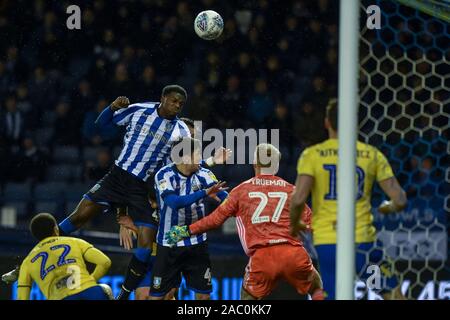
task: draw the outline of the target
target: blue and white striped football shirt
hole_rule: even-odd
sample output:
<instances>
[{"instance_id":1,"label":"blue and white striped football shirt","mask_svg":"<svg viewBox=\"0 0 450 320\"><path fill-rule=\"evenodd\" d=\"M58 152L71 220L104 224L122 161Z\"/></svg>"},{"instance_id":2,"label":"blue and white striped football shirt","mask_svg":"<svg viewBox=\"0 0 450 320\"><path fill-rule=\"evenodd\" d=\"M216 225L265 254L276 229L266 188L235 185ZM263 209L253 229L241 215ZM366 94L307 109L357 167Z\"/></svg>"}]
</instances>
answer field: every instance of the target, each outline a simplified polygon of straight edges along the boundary
<instances>
[{"instance_id":1,"label":"blue and white striped football shirt","mask_svg":"<svg viewBox=\"0 0 450 320\"><path fill-rule=\"evenodd\" d=\"M166 164L170 154L172 144L181 137L186 136L191 136L189 130L185 123L177 118L171 120L160 117L157 112L159 105L156 101L146 103L138 103L130 105L126 108L115 111L112 120L116 125L127 126L125 135L123 148L118 158L115 162L117 166L143 180L146 181L150 175L157 171Z\"/></svg>"},{"instance_id":2,"label":"blue and white striped football shirt","mask_svg":"<svg viewBox=\"0 0 450 320\"><path fill-rule=\"evenodd\" d=\"M179 225L189 225L199 220L205 216L205 207L202 198L188 207L182 208L175 210L168 206L164 201L164 197L171 193L180 196L185 196L200 190L208 188L218 182L215 176L210 170L201 167L197 172L188 177L185 176L178 171L175 164L169 164L158 171L155 176L155 184L160 215L160 221L156 239L158 244L164 246L169 246L165 234L170 230L172 226ZM178 247L195 245L203 242L207 240L207 234L203 233L178 242L176 245Z\"/></svg>"}]
</instances>

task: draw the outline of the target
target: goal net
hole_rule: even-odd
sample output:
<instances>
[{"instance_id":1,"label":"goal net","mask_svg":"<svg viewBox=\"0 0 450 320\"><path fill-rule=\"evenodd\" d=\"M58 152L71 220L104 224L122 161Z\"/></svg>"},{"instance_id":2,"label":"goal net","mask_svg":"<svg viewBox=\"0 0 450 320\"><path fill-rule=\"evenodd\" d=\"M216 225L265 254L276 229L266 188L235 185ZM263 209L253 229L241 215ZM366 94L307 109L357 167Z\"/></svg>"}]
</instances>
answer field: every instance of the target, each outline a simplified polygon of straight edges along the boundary
<instances>
[{"instance_id":1,"label":"goal net","mask_svg":"<svg viewBox=\"0 0 450 320\"><path fill-rule=\"evenodd\" d=\"M374 1L363 1L361 6L360 61L360 82L359 139L378 147L387 157L400 183L408 194L408 207L401 213L386 216L374 211L374 219L384 254L392 260L406 297L414 299L450 299L449 267L447 260L448 249L447 220L450 209L449 129L450 117L450 55L448 43L450 27L442 8L412 8L413 3L417 5L418 1L380 1L374 3L380 7L381 20L380 29L371 29L366 26L367 6L373 5ZM380 189L374 189L373 208L377 207L384 197ZM361 299L365 284L358 280L355 290L355 297ZM369 299L379 299L375 293L369 292Z\"/></svg>"}]
</instances>

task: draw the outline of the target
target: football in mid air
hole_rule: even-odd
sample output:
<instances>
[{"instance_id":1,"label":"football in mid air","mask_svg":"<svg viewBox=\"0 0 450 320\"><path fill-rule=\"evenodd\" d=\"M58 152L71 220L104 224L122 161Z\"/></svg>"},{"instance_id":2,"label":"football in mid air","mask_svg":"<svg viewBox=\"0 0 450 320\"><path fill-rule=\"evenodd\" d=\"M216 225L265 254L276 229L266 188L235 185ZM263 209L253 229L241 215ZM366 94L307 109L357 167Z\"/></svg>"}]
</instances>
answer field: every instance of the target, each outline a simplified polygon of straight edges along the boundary
<instances>
[{"instance_id":1,"label":"football in mid air","mask_svg":"<svg viewBox=\"0 0 450 320\"><path fill-rule=\"evenodd\" d=\"M201 38L207 40L213 40L218 38L221 34L223 30L224 25L222 17L216 12L212 10L207 10L199 13L195 19L194 24L194 28L197 35Z\"/></svg>"}]
</instances>

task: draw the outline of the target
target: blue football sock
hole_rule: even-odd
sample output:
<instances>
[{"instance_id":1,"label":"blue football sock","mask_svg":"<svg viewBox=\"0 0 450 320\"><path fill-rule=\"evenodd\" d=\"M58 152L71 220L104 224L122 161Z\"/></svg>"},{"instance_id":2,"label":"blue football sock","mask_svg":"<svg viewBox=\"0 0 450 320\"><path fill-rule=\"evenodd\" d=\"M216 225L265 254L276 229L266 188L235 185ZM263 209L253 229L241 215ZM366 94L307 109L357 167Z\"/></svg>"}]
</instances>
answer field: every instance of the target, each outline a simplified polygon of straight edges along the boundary
<instances>
[{"instance_id":1,"label":"blue football sock","mask_svg":"<svg viewBox=\"0 0 450 320\"><path fill-rule=\"evenodd\" d=\"M155 263L156 257L157 256L151 255L150 256L147 261L148 261L148 270L151 271L152 271L154 263Z\"/></svg>"},{"instance_id":2,"label":"blue football sock","mask_svg":"<svg viewBox=\"0 0 450 320\"><path fill-rule=\"evenodd\" d=\"M135 257L140 261L146 263L148 262L151 255L152 250L145 248L136 248L134 254Z\"/></svg>"},{"instance_id":3,"label":"blue football sock","mask_svg":"<svg viewBox=\"0 0 450 320\"><path fill-rule=\"evenodd\" d=\"M59 229L61 230L63 234L61 235L68 235L77 230L79 229L74 225L72 223L69 218L68 216L67 218L62 221L59 225Z\"/></svg>"}]
</instances>

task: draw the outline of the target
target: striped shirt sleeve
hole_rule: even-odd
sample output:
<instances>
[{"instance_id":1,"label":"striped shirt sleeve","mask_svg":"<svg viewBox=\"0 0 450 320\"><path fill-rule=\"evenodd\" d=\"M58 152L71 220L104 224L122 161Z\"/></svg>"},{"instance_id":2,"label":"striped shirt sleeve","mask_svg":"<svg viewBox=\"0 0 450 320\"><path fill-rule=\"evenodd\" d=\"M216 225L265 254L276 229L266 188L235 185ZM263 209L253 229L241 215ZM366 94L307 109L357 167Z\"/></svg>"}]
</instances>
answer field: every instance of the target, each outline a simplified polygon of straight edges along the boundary
<instances>
[{"instance_id":1,"label":"striped shirt sleeve","mask_svg":"<svg viewBox=\"0 0 450 320\"><path fill-rule=\"evenodd\" d=\"M130 106L126 108L120 109L114 112L113 118L113 122L117 125L122 126L128 125L132 117L135 112L144 108L146 108L140 105L130 105Z\"/></svg>"},{"instance_id":2,"label":"striped shirt sleeve","mask_svg":"<svg viewBox=\"0 0 450 320\"><path fill-rule=\"evenodd\" d=\"M175 190L173 185L171 179L170 179L173 175L172 171L159 171L155 177L155 185L158 190L158 191L162 198L163 198L169 194L175 193Z\"/></svg>"},{"instance_id":3,"label":"striped shirt sleeve","mask_svg":"<svg viewBox=\"0 0 450 320\"><path fill-rule=\"evenodd\" d=\"M220 226L229 218L236 215L238 208L238 196L237 192L232 191L227 199L224 200L220 206L209 215L205 217L190 225L189 228L191 234L200 234L212 229L218 228Z\"/></svg>"},{"instance_id":4,"label":"striped shirt sleeve","mask_svg":"<svg viewBox=\"0 0 450 320\"><path fill-rule=\"evenodd\" d=\"M201 168L198 174L200 177L200 181L202 182L203 188L208 188L217 183L219 181L218 180L212 171L209 170L205 168Z\"/></svg>"}]
</instances>

